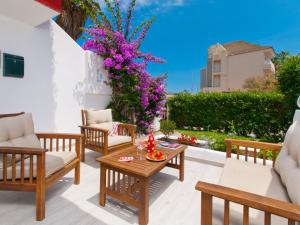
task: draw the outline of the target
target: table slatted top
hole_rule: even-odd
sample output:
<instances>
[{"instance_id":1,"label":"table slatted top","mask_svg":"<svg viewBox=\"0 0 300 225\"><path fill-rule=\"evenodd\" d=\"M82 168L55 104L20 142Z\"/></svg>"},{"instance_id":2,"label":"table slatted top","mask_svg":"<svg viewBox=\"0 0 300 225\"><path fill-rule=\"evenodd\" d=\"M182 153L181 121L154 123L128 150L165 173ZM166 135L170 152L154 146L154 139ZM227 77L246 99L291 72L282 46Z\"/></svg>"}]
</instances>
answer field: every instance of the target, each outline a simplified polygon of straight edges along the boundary
<instances>
[{"instance_id":1,"label":"table slatted top","mask_svg":"<svg viewBox=\"0 0 300 225\"><path fill-rule=\"evenodd\" d=\"M142 151L142 160L138 160L135 158L137 154L136 146L132 146L124 149L96 159L100 163L109 167L130 173L136 175L144 177L149 177L158 172L166 166L168 162L178 155L186 150L187 146L183 145L179 145L181 146L176 149L172 149L156 146L155 149L163 152L167 155L167 159L161 162L156 162L150 161L145 158L147 153L146 151ZM134 160L130 162L119 162L119 158L124 156L128 157L133 155Z\"/></svg>"}]
</instances>

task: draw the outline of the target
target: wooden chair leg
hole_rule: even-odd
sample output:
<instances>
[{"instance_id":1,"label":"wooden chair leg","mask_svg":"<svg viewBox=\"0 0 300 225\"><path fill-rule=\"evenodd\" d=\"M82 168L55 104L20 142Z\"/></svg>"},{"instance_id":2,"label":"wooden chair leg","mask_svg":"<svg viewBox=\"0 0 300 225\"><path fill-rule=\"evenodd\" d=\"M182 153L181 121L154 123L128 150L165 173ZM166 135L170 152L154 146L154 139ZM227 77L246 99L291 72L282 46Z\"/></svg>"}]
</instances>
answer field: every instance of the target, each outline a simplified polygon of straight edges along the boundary
<instances>
[{"instance_id":1,"label":"wooden chair leg","mask_svg":"<svg viewBox=\"0 0 300 225\"><path fill-rule=\"evenodd\" d=\"M81 153L81 161L84 162L85 162L85 148L84 144L82 144Z\"/></svg>"},{"instance_id":2,"label":"wooden chair leg","mask_svg":"<svg viewBox=\"0 0 300 225\"><path fill-rule=\"evenodd\" d=\"M36 219L37 221L41 221L44 220L45 216L45 189L43 190L37 190L36 193Z\"/></svg>"},{"instance_id":3,"label":"wooden chair leg","mask_svg":"<svg viewBox=\"0 0 300 225\"><path fill-rule=\"evenodd\" d=\"M39 221L43 220L45 217L45 194L46 190L45 179L45 154L38 156L37 163L37 174L36 193L36 220Z\"/></svg>"},{"instance_id":4,"label":"wooden chair leg","mask_svg":"<svg viewBox=\"0 0 300 225\"><path fill-rule=\"evenodd\" d=\"M202 191L201 198L201 225L212 225L212 196L203 192Z\"/></svg>"},{"instance_id":5,"label":"wooden chair leg","mask_svg":"<svg viewBox=\"0 0 300 225\"><path fill-rule=\"evenodd\" d=\"M80 183L80 162L78 162L77 166L75 168L75 175L74 184L79 185Z\"/></svg>"}]
</instances>

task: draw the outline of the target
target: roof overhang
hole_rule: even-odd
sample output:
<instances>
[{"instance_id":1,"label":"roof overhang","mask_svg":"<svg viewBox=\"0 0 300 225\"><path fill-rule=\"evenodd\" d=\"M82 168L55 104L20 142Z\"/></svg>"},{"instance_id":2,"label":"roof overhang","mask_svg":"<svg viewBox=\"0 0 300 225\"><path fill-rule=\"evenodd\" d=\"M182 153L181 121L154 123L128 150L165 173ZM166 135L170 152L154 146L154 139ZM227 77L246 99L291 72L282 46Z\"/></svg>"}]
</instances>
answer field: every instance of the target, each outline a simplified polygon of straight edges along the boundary
<instances>
[{"instance_id":1,"label":"roof overhang","mask_svg":"<svg viewBox=\"0 0 300 225\"><path fill-rule=\"evenodd\" d=\"M61 12L61 5L62 0L35 0L38 2L54 10L59 13Z\"/></svg>"},{"instance_id":2,"label":"roof overhang","mask_svg":"<svg viewBox=\"0 0 300 225\"><path fill-rule=\"evenodd\" d=\"M35 27L41 24L58 15L59 15L59 12L47 6L46 5L34 0L1 0L0 3L0 15L2 15L17 21L28 24L29 25ZM43 1L46 2L50 2L48 1Z\"/></svg>"}]
</instances>

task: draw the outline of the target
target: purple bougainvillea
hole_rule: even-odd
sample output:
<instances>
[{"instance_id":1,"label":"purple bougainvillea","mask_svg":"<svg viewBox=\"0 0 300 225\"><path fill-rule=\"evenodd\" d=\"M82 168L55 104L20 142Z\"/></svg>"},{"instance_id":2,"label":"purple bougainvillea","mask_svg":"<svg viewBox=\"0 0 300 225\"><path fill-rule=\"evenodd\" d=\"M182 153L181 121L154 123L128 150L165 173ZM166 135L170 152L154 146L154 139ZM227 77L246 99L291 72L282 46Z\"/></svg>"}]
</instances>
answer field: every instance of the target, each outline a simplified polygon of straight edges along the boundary
<instances>
[{"instance_id":1,"label":"purple bougainvillea","mask_svg":"<svg viewBox=\"0 0 300 225\"><path fill-rule=\"evenodd\" d=\"M107 7L113 16L111 23L100 8L98 13L102 19L98 23L86 30L89 37L83 46L84 49L92 51L104 58L104 65L109 73L109 80L108 84L113 88L113 101L111 105L118 114L122 115L125 120L134 120L138 126L139 130L144 132L148 131L154 119L165 107L166 102L165 83L165 76L153 77L147 72L147 67L148 63L163 63L165 61L150 54L141 52L139 48L148 31L154 20L152 19L143 23L134 30L131 26L132 15L136 0L132 0L127 11L125 20L121 18L120 8L125 8L120 6L121 2L115 1L113 7ZM125 21L126 24L122 25L120 21Z\"/></svg>"}]
</instances>

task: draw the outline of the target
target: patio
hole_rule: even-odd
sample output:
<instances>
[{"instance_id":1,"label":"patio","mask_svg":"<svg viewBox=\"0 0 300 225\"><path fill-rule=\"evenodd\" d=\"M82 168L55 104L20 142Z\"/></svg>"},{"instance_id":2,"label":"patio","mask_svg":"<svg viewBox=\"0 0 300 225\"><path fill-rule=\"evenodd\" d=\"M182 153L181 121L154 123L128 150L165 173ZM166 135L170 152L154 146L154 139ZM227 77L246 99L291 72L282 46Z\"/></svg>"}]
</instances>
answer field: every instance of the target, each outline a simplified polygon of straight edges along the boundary
<instances>
[{"instance_id":1,"label":"patio","mask_svg":"<svg viewBox=\"0 0 300 225\"><path fill-rule=\"evenodd\" d=\"M0 216L5 225L50 224L56 225L65 224L105 224L109 225L120 224L138 224L138 219L137 212L134 208L130 208L125 205L108 198L106 206L104 208L98 205L99 191L99 166L95 159L99 154L91 151L87 151L85 163L81 163L81 183L78 187L73 184L73 171L67 175L47 191L46 198L46 217L44 221L40 222L35 222L35 202L34 193L10 192L0 192ZM215 153L208 150L190 147L186 150L185 167L185 180L183 183L178 180L178 171L171 168L166 168L156 175L151 182L150 195L150 207L149 224L162 224L166 225L170 224L199 224L200 220L200 193L194 189L195 184L200 180L208 182L217 183L222 172L222 159L225 159L225 154Z\"/></svg>"}]
</instances>

